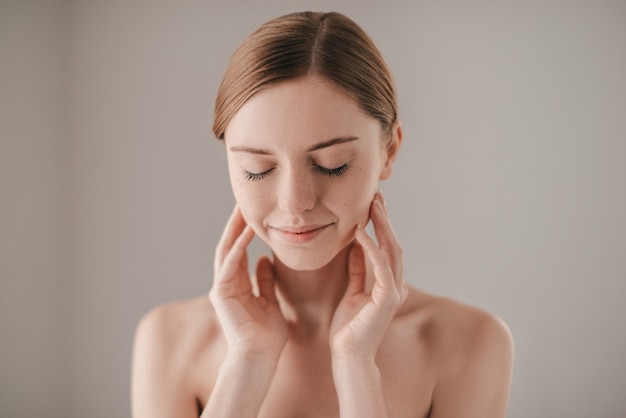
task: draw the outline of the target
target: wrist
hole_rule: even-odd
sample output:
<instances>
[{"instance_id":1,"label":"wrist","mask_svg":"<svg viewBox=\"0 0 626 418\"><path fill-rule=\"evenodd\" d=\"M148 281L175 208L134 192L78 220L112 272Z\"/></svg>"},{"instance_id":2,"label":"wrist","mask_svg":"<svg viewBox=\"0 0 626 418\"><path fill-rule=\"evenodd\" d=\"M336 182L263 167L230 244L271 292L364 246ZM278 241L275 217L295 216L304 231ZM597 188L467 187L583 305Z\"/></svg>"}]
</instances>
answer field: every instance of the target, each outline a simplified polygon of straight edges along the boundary
<instances>
[{"instance_id":1,"label":"wrist","mask_svg":"<svg viewBox=\"0 0 626 418\"><path fill-rule=\"evenodd\" d=\"M276 370L278 356L256 356L244 355L239 352L229 351L221 364L215 384L202 416L219 417L256 417L266 395Z\"/></svg>"},{"instance_id":2,"label":"wrist","mask_svg":"<svg viewBox=\"0 0 626 418\"><path fill-rule=\"evenodd\" d=\"M380 418L388 416L382 393L381 373L373 358L347 357L338 357L332 359L332 368L333 378L340 406L340 417L373 417Z\"/></svg>"},{"instance_id":3,"label":"wrist","mask_svg":"<svg viewBox=\"0 0 626 418\"><path fill-rule=\"evenodd\" d=\"M272 370L276 368L278 362L280 357L280 352L263 352L244 350L239 349L237 350L229 350L222 364L223 367L231 369L235 369L239 368L252 371Z\"/></svg>"},{"instance_id":4,"label":"wrist","mask_svg":"<svg viewBox=\"0 0 626 418\"><path fill-rule=\"evenodd\" d=\"M358 371L358 374L375 372L377 374L379 370L375 360L374 356L356 356L334 355L332 357L332 369L337 371L342 370Z\"/></svg>"},{"instance_id":5,"label":"wrist","mask_svg":"<svg viewBox=\"0 0 626 418\"><path fill-rule=\"evenodd\" d=\"M380 371L373 357L360 357L356 356L350 357L340 356L338 357L332 356L332 371L335 384L337 388L346 385L350 386L358 382L378 382L380 379Z\"/></svg>"},{"instance_id":6,"label":"wrist","mask_svg":"<svg viewBox=\"0 0 626 418\"><path fill-rule=\"evenodd\" d=\"M228 345L227 358L231 358L246 362L259 361L268 362L277 361L280 357L285 344L261 344L257 342L245 343L233 343L229 342Z\"/></svg>"},{"instance_id":7,"label":"wrist","mask_svg":"<svg viewBox=\"0 0 626 418\"><path fill-rule=\"evenodd\" d=\"M234 383L235 386L242 388L246 387L245 392L249 391L251 387L262 388L268 387L273 378L277 367L278 359L271 357L258 357L241 356L229 353L221 364L218 374L218 381L228 381Z\"/></svg>"},{"instance_id":8,"label":"wrist","mask_svg":"<svg viewBox=\"0 0 626 418\"><path fill-rule=\"evenodd\" d=\"M375 357L376 353L369 353L352 350L331 349L331 355L332 363L344 366L365 366L375 364Z\"/></svg>"}]
</instances>

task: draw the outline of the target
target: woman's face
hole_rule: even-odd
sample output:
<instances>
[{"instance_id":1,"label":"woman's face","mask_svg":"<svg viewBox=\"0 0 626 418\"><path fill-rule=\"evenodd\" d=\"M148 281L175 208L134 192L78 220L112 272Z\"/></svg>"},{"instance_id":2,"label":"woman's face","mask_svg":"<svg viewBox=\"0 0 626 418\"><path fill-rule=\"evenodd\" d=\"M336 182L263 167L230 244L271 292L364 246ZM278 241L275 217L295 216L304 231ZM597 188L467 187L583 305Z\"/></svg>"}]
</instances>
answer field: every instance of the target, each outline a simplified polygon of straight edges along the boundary
<instances>
[{"instance_id":1,"label":"woman's face","mask_svg":"<svg viewBox=\"0 0 626 418\"><path fill-rule=\"evenodd\" d=\"M356 101L320 77L305 77L275 85L255 95L242 107L229 124L225 134L230 177L235 197L246 221L284 264L295 270L313 270L325 265L353 240L356 224L365 225L368 221L370 204L378 188L378 179L388 176L393 160L383 142L380 122L361 111Z\"/></svg>"}]
</instances>

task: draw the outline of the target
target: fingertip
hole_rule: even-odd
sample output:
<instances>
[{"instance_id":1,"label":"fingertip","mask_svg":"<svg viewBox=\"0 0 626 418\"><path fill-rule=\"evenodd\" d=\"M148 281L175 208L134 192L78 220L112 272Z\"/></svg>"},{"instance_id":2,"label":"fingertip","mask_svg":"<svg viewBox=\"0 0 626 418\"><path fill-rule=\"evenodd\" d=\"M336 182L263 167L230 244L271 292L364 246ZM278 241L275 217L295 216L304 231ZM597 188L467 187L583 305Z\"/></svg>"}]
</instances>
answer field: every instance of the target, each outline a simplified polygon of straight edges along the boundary
<instances>
[{"instance_id":1,"label":"fingertip","mask_svg":"<svg viewBox=\"0 0 626 418\"><path fill-rule=\"evenodd\" d=\"M276 302L276 296L274 292L275 274L273 265L270 259L266 256L261 256L257 262L256 279L259 291L259 295L270 301Z\"/></svg>"},{"instance_id":2,"label":"fingertip","mask_svg":"<svg viewBox=\"0 0 626 418\"><path fill-rule=\"evenodd\" d=\"M262 256L258 259L257 264L257 270L271 270L272 266L271 262L267 256Z\"/></svg>"},{"instance_id":3,"label":"fingertip","mask_svg":"<svg viewBox=\"0 0 626 418\"><path fill-rule=\"evenodd\" d=\"M359 242L355 240L355 242L354 240L350 246L350 251L355 251L362 247L360 243L357 243Z\"/></svg>"},{"instance_id":4,"label":"fingertip","mask_svg":"<svg viewBox=\"0 0 626 418\"><path fill-rule=\"evenodd\" d=\"M386 201L382 192L382 190L379 190L376 194L374 199L372 203L372 208L371 212L379 212L381 216L386 217L388 217L388 213L386 203Z\"/></svg>"},{"instance_id":5,"label":"fingertip","mask_svg":"<svg viewBox=\"0 0 626 418\"><path fill-rule=\"evenodd\" d=\"M378 193L379 198L381 203L384 205L386 204L385 198L383 193L382 190L379 190Z\"/></svg>"},{"instance_id":6,"label":"fingertip","mask_svg":"<svg viewBox=\"0 0 626 418\"><path fill-rule=\"evenodd\" d=\"M356 245L359 245L365 252L365 245L367 244L367 240L369 237L367 233L362 225L358 225L356 231L355 230Z\"/></svg>"},{"instance_id":7,"label":"fingertip","mask_svg":"<svg viewBox=\"0 0 626 418\"><path fill-rule=\"evenodd\" d=\"M250 241L256 234L254 230L251 225L247 224L245 225L244 231L245 235L250 237Z\"/></svg>"},{"instance_id":8,"label":"fingertip","mask_svg":"<svg viewBox=\"0 0 626 418\"><path fill-rule=\"evenodd\" d=\"M364 252L363 248L361 244L357 242L354 242L351 247L349 253L349 257L353 258L364 257Z\"/></svg>"},{"instance_id":9,"label":"fingertip","mask_svg":"<svg viewBox=\"0 0 626 418\"><path fill-rule=\"evenodd\" d=\"M241 212L239 207L237 203L235 203L231 212L230 216L233 218L239 215L241 216Z\"/></svg>"},{"instance_id":10,"label":"fingertip","mask_svg":"<svg viewBox=\"0 0 626 418\"><path fill-rule=\"evenodd\" d=\"M371 203L370 207L373 212L374 208L381 207L382 207L382 204L380 202L380 198L378 194L377 192L372 201L372 205Z\"/></svg>"},{"instance_id":11,"label":"fingertip","mask_svg":"<svg viewBox=\"0 0 626 418\"><path fill-rule=\"evenodd\" d=\"M240 234L235 243L237 243L235 245L246 247L248 246L254 237L255 233L251 226L246 224Z\"/></svg>"}]
</instances>

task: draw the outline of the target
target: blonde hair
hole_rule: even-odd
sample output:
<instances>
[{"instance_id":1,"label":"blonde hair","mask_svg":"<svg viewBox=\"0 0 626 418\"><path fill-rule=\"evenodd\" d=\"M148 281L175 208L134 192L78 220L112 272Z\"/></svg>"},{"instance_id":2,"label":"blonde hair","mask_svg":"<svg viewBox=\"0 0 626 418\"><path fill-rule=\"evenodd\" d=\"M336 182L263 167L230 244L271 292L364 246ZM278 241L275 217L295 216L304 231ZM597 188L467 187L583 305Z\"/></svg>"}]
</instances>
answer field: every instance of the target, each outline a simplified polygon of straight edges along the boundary
<instances>
[{"instance_id":1,"label":"blonde hair","mask_svg":"<svg viewBox=\"0 0 626 418\"><path fill-rule=\"evenodd\" d=\"M226 128L236 113L253 95L274 84L308 75L318 75L330 81L355 98L364 112L380 121L383 133L388 136L397 117L397 100L392 76L382 56L371 39L354 21L341 13L301 12L281 16L265 23L249 36L235 51L230 61L218 91L215 107L213 130L216 138L223 140Z\"/></svg>"}]
</instances>

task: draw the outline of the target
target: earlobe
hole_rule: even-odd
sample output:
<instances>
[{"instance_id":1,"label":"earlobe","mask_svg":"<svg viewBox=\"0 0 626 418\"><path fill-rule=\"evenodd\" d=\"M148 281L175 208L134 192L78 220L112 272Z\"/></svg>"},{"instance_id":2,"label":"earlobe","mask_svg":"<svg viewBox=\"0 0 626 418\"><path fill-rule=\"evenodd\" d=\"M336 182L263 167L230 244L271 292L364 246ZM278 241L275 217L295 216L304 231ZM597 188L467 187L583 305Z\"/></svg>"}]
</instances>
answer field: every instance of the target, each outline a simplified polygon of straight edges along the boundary
<instances>
[{"instance_id":1,"label":"earlobe","mask_svg":"<svg viewBox=\"0 0 626 418\"><path fill-rule=\"evenodd\" d=\"M380 179L382 180L387 179L391 176L393 167L400 147L402 142L402 129L400 121L397 118L392 127L392 136L387 146L386 153L386 157L383 168L381 172Z\"/></svg>"}]
</instances>

